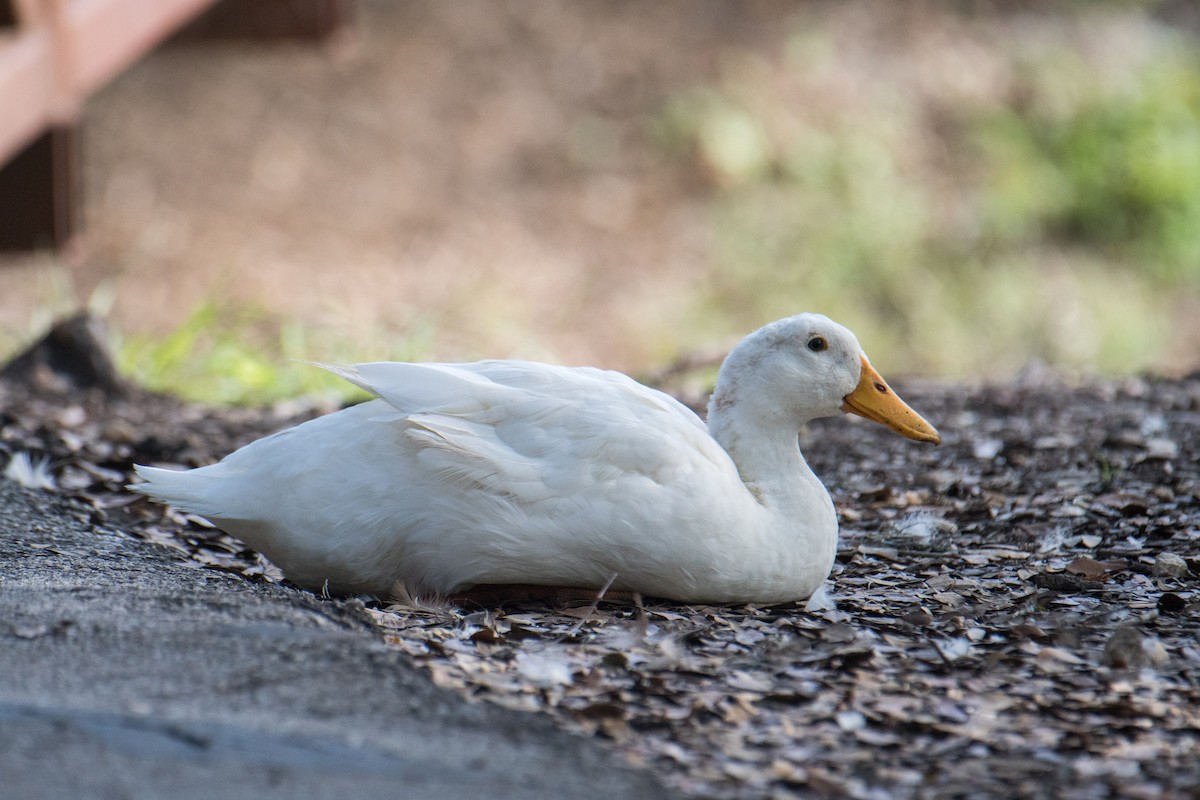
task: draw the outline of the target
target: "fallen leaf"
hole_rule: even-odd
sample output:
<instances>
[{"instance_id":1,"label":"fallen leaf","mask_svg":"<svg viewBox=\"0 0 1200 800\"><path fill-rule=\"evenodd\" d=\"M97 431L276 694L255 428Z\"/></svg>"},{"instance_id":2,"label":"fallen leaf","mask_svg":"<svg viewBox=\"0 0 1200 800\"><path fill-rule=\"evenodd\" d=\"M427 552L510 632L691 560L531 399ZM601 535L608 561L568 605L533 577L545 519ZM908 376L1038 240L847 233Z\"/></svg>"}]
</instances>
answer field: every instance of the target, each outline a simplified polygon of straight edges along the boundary
<instances>
[{"instance_id":1,"label":"fallen leaf","mask_svg":"<svg viewBox=\"0 0 1200 800\"><path fill-rule=\"evenodd\" d=\"M1075 559L1066 566L1065 570L1070 573L1081 576L1088 580L1097 581L1111 573L1128 568L1128 562L1122 561L1098 561L1089 557L1082 556Z\"/></svg>"}]
</instances>

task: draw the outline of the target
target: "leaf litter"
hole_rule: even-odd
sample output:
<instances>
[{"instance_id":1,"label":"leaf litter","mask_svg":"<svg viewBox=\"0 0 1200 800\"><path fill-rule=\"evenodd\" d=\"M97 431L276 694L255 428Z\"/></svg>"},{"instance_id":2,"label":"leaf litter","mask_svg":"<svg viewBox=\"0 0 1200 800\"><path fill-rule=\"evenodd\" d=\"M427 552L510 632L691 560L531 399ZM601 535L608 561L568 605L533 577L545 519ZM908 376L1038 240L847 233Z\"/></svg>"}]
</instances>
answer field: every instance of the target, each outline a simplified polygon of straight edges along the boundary
<instances>
[{"instance_id":1,"label":"leaf litter","mask_svg":"<svg viewBox=\"0 0 1200 800\"><path fill-rule=\"evenodd\" d=\"M529 603L486 607L361 599L387 641L428 672L434 683L474 700L547 715L574 734L600 737L688 797L842 797L1185 797L1200 793L1200 549L1200 374L1180 379L1132 379L1067 385L1052 378L1008 386L970 387L936 384L900 386L905 397L944 432L941 448L923 448L851 418L816 422L800 435L807 458L830 490L842 519L841 543L831 582L809 602L772 607L683 605L646 598L640 605L597 601L564 608ZM253 581L283 581L275 567L199 518L137 499L123 490L134 462L190 467L206 463L261 435L329 410L291 406L262 410L204 408L129 388L119 394L96 387L53 392L24 381L0 380L0 456L10 477L23 475L81 500L94 522L176 550L198 567L236 572Z\"/></svg>"}]
</instances>

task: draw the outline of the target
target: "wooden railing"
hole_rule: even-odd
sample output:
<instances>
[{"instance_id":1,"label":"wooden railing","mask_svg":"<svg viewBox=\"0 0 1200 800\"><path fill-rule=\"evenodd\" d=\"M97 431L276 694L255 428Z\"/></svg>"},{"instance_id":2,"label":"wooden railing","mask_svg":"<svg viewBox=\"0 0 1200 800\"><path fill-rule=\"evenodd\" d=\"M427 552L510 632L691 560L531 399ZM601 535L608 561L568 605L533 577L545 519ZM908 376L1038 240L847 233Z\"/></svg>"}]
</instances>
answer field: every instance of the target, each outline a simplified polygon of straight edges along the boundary
<instances>
[{"instance_id":1,"label":"wooden railing","mask_svg":"<svg viewBox=\"0 0 1200 800\"><path fill-rule=\"evenodd\" d=\"M0 164L29 144L48 128L73 124L86 98L167 37L216 1L212 0L11 0L13 24L0 31Z\"/></svg>"},{"instance_id":2,"label":"wooden railing","mask_svg":"<svg viewBox=\"0 0 1200 800\"><path fill-rule=\"evenodd\" d=\"M214 5L218 0L0 0L0 250L58 246L66 242L75 228L78 166L76 127L86 99L131 64ZM349 0L233 0L211 14L198 31L207 36L249 35L259 38L287 36L319 38L333 31L344 19Z\"/></svg>"}]
</instances>

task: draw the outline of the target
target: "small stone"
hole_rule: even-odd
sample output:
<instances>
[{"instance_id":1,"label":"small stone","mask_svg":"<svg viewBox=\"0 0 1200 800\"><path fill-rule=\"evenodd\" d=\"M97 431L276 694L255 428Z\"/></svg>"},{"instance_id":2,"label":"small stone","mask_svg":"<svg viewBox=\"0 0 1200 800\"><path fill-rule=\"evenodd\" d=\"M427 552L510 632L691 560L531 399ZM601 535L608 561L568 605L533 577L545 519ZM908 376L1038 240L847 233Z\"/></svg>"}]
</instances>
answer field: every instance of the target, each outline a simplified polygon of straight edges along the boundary
<instances>
[{"instance_id":1,"label":"small stone","mask_svg":"<svg viewBox=\"0 0 1200 800\"><path fill-rule=\"evenodd\" d=\"M1158 555L1155 560L1152 571L1155 576L1181 578L1190 574L1189 568L1185 559L1177 554L1166 552Z\"/></svg>"},{"instance_id":2,"label":"small stone","mask_svg":"<svg viewBox=\"0 0 1200 800\"><path fill-rule=\"evenodd\" d=\"M1173 460L1179 456L1179 449L1178 444L1174 441L1165 437L1155 437L1145 440L1146 459Z\"/></svg>"},{"instance_id":3,"label":"small stone","mask_svg":"<svg viewBox=\"0 0 1200 800\"><path fill-rule=\"evenodd\" d=\"M1155 637L1145 636L1136 626L1126 625L1116 629L1106 645L1102 657L1102 662L1107 666L1118 668L1139 668L1147 666L1159 666L1168 659L1168 654L1162 643Z\"/></svg>"},{"instance_id":4,"label":"small stone","mask_svg":"<svg viewBox=\"0 0 1200 800\"><path fill-rule=\"evenodd\" d=\"M976 459L986 461L994 459L1003 449L1004 445L1004 440L997 438L985 438L975 442L972 449L972 454Z\"/></svg>"},{"instance_id":5,"label":"small stone","mask_svg":"<svg viewBox=\"0 0 1200 800\"><path fill-rule=\"evenodd\" d=\"M840 729L847 732L851 732L859 730L865 727L867 723L865 716L860 712L856 710L849 710L841 712L837 715L836 720Z\"/></svg>"},{"instance_id":6,"label":"small stone","mask_svg":"<svg viewBox=\"0 0 1200 800\"><path fill-rule=\"evenodd\" d=\"M1187 607L1187 601L1177 594L1173 592L1164 592L1159 598L1156 607L1160 613L1175 614L1185 611Z\"/></svg>"}]
</instances>

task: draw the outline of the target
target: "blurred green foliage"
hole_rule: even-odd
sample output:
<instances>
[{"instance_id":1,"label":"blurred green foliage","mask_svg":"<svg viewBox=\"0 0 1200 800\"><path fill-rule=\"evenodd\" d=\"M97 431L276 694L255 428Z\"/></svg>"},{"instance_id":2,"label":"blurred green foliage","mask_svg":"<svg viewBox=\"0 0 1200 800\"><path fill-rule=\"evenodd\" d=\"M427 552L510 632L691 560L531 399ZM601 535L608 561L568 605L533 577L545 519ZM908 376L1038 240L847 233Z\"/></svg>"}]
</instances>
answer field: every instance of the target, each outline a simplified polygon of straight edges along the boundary
<instances>
[{"instance_id":1,"label":"blurred green foliage","mask_svg":"<svg viewBox=\"0 0 1200 800\"><path fill-rule=\"evenodd\" d=\"M265 404L302 396L341 402L365 399L366 394L343 380L305 361L344 363L367 360L367 353L378 352L387 357L418 360L424 356L427 332L419 328L404 339L371 346L358 341L332 339L325 331L319 340L308 336L305 326L297 322L277 320L254 308L207 303L201 304L191 316L168 336L142 335L125 337L116 342L118 368L143 386L198 401L221 404Z\"/></svg>"},{"instance_id":2,"label":"blurred green foliage","mask_svg":"<svg viewBox=\"0 0 1200 800\"><path fill-rule=\"evenodd\" d=\"M1115 248L1118 255L1146 266L1156 280L1171 283L1200 279L1200 58L1195 51L1169 50L1133 77L1134 85L1106 92L1092 85L1093 92L1066 115L1048 113L1036 102L1027 110L1002 109L978 121L977 132L982 152L993 169L985 218L999 239L1057 239L1086 246Z\"/></svg>"},{"instance_id":3,"label":"blurred green foliage","mask_svg":"<svg viewBox=\"0 0 1200 800\"><path fill-rule=\"evenodd\" d=\"M1014 53L1007 89L965 102L936 95L895 99L861 90L833 110L811 107L805 81L822 74L833 49L809 34L798 35L784 65L734 64L719 85L694 89L673 99L658 122L661 140L672 153L690 153L713 187L711 220L715 258L710 290L697 305L696 314L731 334L800 308L820 310L845 322L891 370L966 375L1007 374L1036 356L1060 366L1128 372L1158 364L1180 316L1195 315L1200 272L1200 51L1195 41L1160 32L1151 49L1120 64L1119 81L1058 41Z\"/></svg>"}]
</instances>

